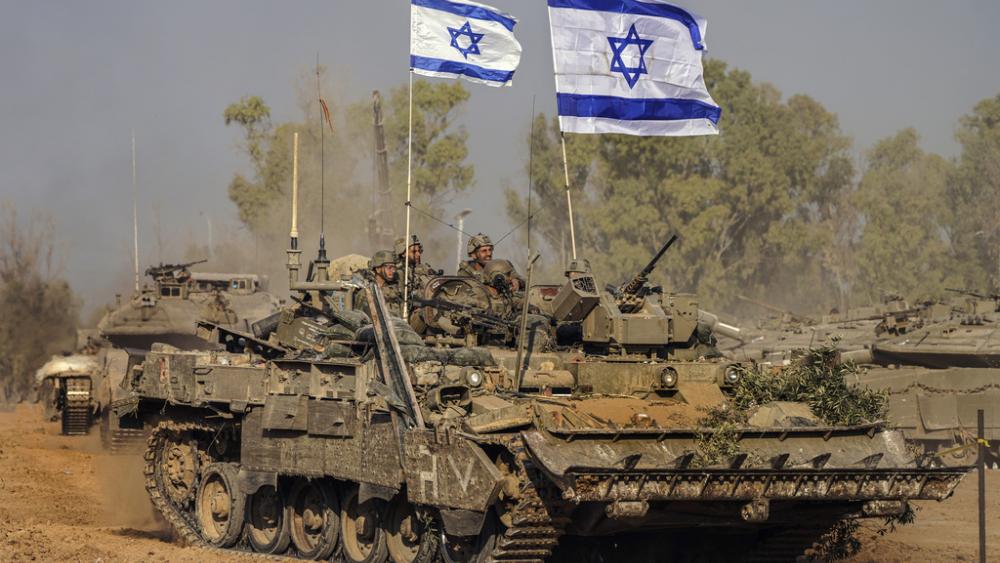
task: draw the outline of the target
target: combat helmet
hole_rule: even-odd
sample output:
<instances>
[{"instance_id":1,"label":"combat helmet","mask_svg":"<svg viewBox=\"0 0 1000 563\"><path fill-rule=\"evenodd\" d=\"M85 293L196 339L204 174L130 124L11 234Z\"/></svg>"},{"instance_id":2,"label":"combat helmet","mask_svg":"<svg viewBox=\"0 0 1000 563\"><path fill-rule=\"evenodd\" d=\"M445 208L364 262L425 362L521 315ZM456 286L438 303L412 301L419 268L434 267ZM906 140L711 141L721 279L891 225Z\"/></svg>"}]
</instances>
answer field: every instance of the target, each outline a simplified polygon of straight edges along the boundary
<instances>
[{"instance_id":1,"label":"combat helmet","mask_svg":"<svg viewBox=\"0 0 1000 563\"><path fill-rule=\"evenodd\" d=\"M394 247L395 256L402 258L408 248L415 245L419 247L423 251L423 245L416 234L411 234L411 241L409 245L404 246L405 239L401 237L395 240Z\"/></svg>"},{"instance_id":2,"label":"combat helmet","mask_svg":"<svg viewBox=\"0 0 1000 563\"><path fill-rule=\"evenodd\" d=\"M374 254L369 262L369 267L373 270L381 266L389 264L395 264L395 257L392 250L379 250Z\"/></svg>"},{"instance_id":3,"label":"combat helmet","mask_svg":"<svg viewBox=\"0 0 1000 563\"><path fill-rule=\"evenodd\" d=\"M469 239L467 246L467 255L472 256L479 248L487 246L495 246L488 235L482 233L478 233Z\"/></svg>"}]
</instances>

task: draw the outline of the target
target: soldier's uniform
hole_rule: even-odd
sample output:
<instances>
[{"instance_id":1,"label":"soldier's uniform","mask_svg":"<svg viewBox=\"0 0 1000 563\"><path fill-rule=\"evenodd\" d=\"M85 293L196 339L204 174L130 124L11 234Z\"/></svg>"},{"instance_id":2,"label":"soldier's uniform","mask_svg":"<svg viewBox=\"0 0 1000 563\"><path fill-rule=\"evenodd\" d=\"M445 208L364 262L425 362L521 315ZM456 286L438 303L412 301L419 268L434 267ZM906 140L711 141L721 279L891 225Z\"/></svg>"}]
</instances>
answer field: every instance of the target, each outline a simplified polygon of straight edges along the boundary
<instances>
[{"instance_id":1,"label":"soldier's uniform","mask_svg":"<svg viewBox=\"0 0 1000 563\"><path fill-rule=\"evenodd\" d=\"M416 293L425 286L429 278L441 275L440 271L433 268L423 262L416 264L412 260L409 264L410 290ZM423 247L417 235L411 235L411 242L409 246L404 246L404 239L400 238L395 241L396 264L397 272L397 284L401 293L406 268L405 253L416 244L422 252Z\"/></svg>"},{"instance_id":2,"label":"soldier's uniform","mask_svg":"<svg viewBox=\"0 0 1000 563\"><path fill-rule=\"evenodd\" d=\"M402 293L396 282L398 275L391 279L384 278L381 268L387 265L395 267L395 258L392 251L384 250L375 253L369 263L369 269L363 273L362 277L368 282L381 280L383 282L380 286L384 300L390 314L401 317L403 300ZM355 292L353 303L354 309L362 311L370 315L366 293L363 289Z\"/></svg>"},{"instance_id":3,"label":"soldier's uniform","mask_svg":"<svg viewBox=\"0 0 1000 563\"><path fill-rule=\"evenodd\" d=\"M460 264L458 270L457 275L465 277L471 277L484 284L488 284L489 280L485 279L484 272L484 261L480 260L477 254L480 249L484 247L488 247L492 250L493 244L489 236L479 232L476 236L471 237L467 245L467 253L470 259ZM520 291L524 289L525 281L518 273L511 268L508 274L511 280L518 280Z\"/></svg>"}]
</instances>

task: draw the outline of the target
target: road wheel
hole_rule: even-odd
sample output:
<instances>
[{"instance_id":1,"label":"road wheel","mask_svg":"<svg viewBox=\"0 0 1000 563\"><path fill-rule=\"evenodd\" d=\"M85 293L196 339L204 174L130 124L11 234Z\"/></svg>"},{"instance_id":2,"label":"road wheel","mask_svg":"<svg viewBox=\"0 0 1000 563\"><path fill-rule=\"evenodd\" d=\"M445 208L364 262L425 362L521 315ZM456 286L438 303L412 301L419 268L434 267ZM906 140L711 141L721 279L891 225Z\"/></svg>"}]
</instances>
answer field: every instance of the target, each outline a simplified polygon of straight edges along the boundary
<instances>
[{"instance_id":1,"label":"road wheel","mask_svg":"<svg viewBox=\"0 0 1000 563\"><path fill-rule=\"evenodd\" d=\"M340 510L336 495L332 487L323 481L300 478L294 483L288 498L288 510L287 514L292 542L302 558L319 560L328 558L336 548L340 527L339 515Z\"/></svg>"},{"instance_id":2,"label":"road wheel","mask_svg":"<svg viewBox=\"0 0 1000 563\"><path fill-rule=\"evenodd\" d=\"M382 521L384 503L375 499L371 499L361 504L358 503L358 491L356 487L351 487L346 491L341 503L341 535L342 553L344 560L350 563L382 563L387 560L386 534Z\"/></svg>"},{"instance_id":3,"label":"road wheel","mask_svg":"<svg viewBox=\"0 0 1000 563\"><path fill-rule=\"evenodd\" d=\"M259 553L270 554L279 554L285 552L290 542L289 526L285 514L285 508L281 497L275 487L268 485L262 487L250 497L247 507L247 536L253 550Z\"/></svg>"},{"instance_id":4,"label":"road wheel","mask_svg":"<svg viewBox=\"0 0 1000 563\"><path fill-rule=\"evenodd\" d=\"M432 518L428 515L419 513L412 504L407 501L405 494L401 493L393 499L389 506L386 527L386 542L390 557L396 563L429 563L437 556L439 539L436 526Z\"/></svg>"},{"instance_id":5,"label":"road wheel","mask_svg":"<svg viewBox=\"0 0 1000 563\"><path fill-rule=\"evenodd\" d=\"M491 560L491 555L496 545L497 538L503 528L494 511L490 510L486 517L478 536L451 536L445 533L443 525L440 529L440 553L443 560L447 563L485 563Z\"/></svg>"},{"instance_id":6,"label":"road wheel","mask_svg":"<svg viewBox=\"0 0 1000 563\"><path fill-rule=\"evenodd\" d=\"M176 506L185 508L194 497L200 474L200 457L197 443L192 437L185 435L178 436L174 435L172 440L165 442L162 449L157 452L154 469L156 481L161 486L163 494Z\"/></svg>"},{"instance_id":7,"label":"road wheel","mask_svg":"<svg viewBox=\"0 0 1000 563\"><path fill-rule=\"evenodd\" d=\"M196 500L196 514L201 530L202 537L213 546L223 548L230 547L238 541L243 528L246 497L239 489L237 481L238 470L231 463L216 463L205 469Z\"/></svg>"}]
</instances>

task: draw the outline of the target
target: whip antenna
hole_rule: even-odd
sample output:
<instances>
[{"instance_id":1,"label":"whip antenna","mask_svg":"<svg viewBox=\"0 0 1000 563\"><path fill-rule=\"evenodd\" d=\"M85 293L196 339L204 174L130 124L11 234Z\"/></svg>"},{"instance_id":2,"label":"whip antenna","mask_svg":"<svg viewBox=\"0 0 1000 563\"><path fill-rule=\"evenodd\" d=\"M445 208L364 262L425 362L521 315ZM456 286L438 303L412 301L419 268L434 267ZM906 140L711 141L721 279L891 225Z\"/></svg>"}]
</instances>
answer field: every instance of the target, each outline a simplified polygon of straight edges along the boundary
<instances>
[{"instance_id":1,"label":"whip antenna","mask_svg":"<svg viewBox=\"0 0 1000 563\"><path fill-rule=\"evenodd\" d=\"M320 127L321 149L321 171L320 176L321 182L321 211L320 216L321 222L319 245L318 258L321 262L326 260L325 239L325 136L323 122L328 110L321 96L319 56L317 52L315 69L316 77L317 100L320 106Z\"/></svg>"}]
</instances>

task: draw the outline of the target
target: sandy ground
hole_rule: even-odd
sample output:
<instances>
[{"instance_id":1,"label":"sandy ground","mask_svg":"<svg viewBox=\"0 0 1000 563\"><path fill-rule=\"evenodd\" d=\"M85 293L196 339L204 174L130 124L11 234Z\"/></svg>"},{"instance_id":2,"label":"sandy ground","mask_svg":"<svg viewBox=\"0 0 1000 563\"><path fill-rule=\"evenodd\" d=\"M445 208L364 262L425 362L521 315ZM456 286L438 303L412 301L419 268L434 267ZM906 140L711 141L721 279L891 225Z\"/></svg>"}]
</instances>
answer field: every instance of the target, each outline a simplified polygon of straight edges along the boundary
<instances>
[{"instance_id":1,"label":"sandy ground","mask_svg":"<svg viewBox=\"0 0 1000 563\"><path fill-rule=\"evenodd\" d=\"M0 411L0 561L55 561L108 562L131 561L178 562L226 561L247 562L261 559L238 555L228 555L173 543L170 533L154 518L141 481L141 460L137 457L111 456L102 452L96 431L89 437L63 437L58 434L58 424L43 422L41 411L34 406L21 406L11 411ZM877 534L878 525L865 526L861 535L864 545L862 553L850 560L854 563L920 561L977 561L976 474L969 474L951 500L919 504L916 522L883 537ZM989 560L1000 561L1000 470L987 473Z\"/></svg>"}]
</instances>

